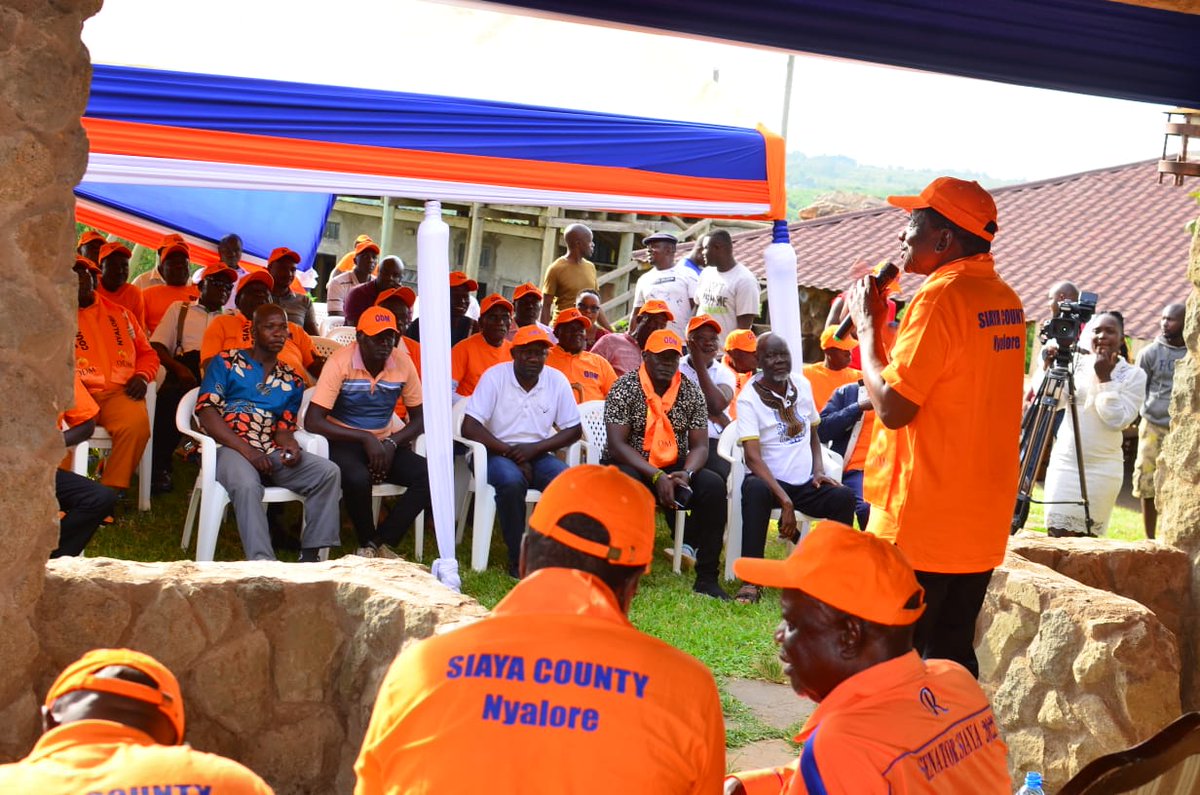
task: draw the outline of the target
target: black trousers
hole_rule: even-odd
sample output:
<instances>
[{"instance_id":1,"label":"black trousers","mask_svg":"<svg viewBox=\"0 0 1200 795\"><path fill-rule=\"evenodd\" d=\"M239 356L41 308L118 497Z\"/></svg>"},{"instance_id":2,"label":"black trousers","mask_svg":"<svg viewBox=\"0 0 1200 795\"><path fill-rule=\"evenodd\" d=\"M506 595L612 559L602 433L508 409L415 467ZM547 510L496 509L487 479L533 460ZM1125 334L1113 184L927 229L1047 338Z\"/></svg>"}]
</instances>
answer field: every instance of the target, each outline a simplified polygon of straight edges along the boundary
<instances>
[{"instance_id":1,"label":"black trousers","mask_svg":"<svg viewBox=\"0 0 1200 795\"><path fill-rule=\"evenodd\" d=\"M56 495L60 510L66 513L60 522L59 544L49 557L74 556L81 554L105 517L111 515L117 500L116 491L95 481L68 471L57 469L56 474Z\"/></svg>"},{"instance_id":2,"label":"black trousers","mask_svg":"<svg viewBox=\"0 0 1200 795\"><path fill-rule=\"evenodd\" d=\"M152 472L156 474L170 471L172 467L172 456L181 439L181 435L176 426L176 411L179 403L188 390L183 387L173 372L168 371L162 386L157 392L154 423L152 431ZM199 373L199 351L191 351L175 358L192 372L198 383L202 380Z\"/></svg>"},{"instance_id":3,"label":"black trousers","mask_svg":"<svg viewBox=\"0 0 1200 795\"><path fill-rule=\"evenodd\" d=\"M715 473L720 477L722 481L727 481L730 474L731 468L730 462L720 457L717 451L719 440L715 438L709 438L709 450L705 468Z\"/></svg>"},{"instance_id":4,"label":"black trousers","mask_svg":"<svg viewBox=\"0 0 1200 795\"><path fill-rule=\"evenodd\" d=\"M764 480L747 473L742 486L742 557L760 558L764 556L766 536L771 512L779 506L778 501ZM793 503L796 510L808 516L829 519L852 526L856 504L855 492L848 487L827 485L817 488L811 480L805 484L795 485L778 481Z\"/></svg>"},{"instance_id":5,"label":"black trousers","mask_svg":"<svg viewBox=\"0 0 1200 795\"><path fill-rule=\"evenodd\" d=\"M914 648L925 658L947 659L960 663L978 679L978 663L974 649L976 620L981 609L992 574L992 569L985 572L957 574L916 571L917 580L925 590L926 610L915 625Z\"/></svg>"},{"instance_id":6,"label":"black trousers","mask_svg":"<svg viewBox=\"0 0 1200 795\"><path fill-rule=\"evenodd\" d=\"M725 481L709 469L700 469L694 473L691 481L692 497L686 508L689 512L685 524L684 542L696 550L696 582L716 582L724 537L724 529L727 506ZM654 485L633 468L622 465L618 468L626 474L641 482L654 494ZM668 473L684 469L680 462L662 469ZM668 518L673 520L673 512L669 512Z\"/></svg>"},{"instance_id":7,"label":"black trousers","mask_svg":"<svg viewBox=\"0 0 1200 795\"><path fill-rule=\"evenodd\" d=\"M354 528L360 548L381 540L392 545L398 542L420 513L430 509L430 495L426 459L407 448L396 449L385 482L405 486L406 491L376 529L372 514L372 480L365 451L361 443L329 440L330 458L341 470L342 502Z\"/></svg>"}]
</instances>

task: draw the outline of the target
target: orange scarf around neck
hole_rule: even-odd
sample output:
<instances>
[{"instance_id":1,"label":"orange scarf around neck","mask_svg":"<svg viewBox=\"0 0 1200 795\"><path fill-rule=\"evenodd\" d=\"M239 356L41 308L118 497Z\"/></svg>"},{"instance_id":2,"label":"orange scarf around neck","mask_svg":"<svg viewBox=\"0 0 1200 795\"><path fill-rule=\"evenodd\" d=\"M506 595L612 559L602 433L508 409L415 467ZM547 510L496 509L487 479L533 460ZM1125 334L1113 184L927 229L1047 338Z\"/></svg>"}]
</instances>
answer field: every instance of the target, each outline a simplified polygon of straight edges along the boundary
<instances>
[{"instance_id":1,"label":"orange scarf around neck","mask_svg":"<svg viewBox=\"0 0 1200 795\"><path fill-rule=\"evenodd\" d=\"M676 372L669 387L661 398L656 392L648 374L645 363L639 369L639 380L647 401L647 414L643 445L643 451L647 452L649 463L654 466L660 468L674 464L678 459L678 445L673 427L667 415L675 403L681 381L681 374Z\"/></svg>"}]
</instances>

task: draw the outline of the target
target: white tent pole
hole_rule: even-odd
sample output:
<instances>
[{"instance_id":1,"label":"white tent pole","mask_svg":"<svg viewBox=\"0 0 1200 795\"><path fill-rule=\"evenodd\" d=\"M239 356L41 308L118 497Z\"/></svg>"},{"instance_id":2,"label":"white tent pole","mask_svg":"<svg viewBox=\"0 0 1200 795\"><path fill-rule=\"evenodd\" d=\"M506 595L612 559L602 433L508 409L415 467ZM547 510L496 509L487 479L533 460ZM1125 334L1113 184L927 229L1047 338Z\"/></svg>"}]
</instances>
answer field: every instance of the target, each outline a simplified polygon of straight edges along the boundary
<instances>
[{"instance_id":1,"label":"white tent pole","mask_svg":"<svg viewBox=\"0 0 1200 795\"><path fill-rule=\"evenodd\" d=\"M772 333L781 334L788 343L793 359L794 366L798 371L802 361L802 342L797 275L797 255L789 241L787 221L776 220L774 224L773 241L764 251L764 269L766 273L768 302Z\"/></svg>"}]
</instances>

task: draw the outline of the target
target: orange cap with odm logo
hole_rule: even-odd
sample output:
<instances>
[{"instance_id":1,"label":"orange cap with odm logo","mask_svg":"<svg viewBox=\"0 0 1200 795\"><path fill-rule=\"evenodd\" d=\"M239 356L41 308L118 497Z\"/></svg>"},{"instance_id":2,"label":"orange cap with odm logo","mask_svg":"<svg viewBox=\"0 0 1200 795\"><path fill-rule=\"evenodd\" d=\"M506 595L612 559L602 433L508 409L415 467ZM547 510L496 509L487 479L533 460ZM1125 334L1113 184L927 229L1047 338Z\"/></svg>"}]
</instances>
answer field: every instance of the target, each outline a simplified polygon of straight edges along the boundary
<instances>
[{"instance_id":1,"label":"orange cap with odm logo","mask_svg":"<svg viewBox=\"0 0 1200 795\"><path fill-rule=\"evenodd\" d=\"M846 351L850 351L854 349L858 346L858 341L849 334L843 339L838 339L836 336L837 326L828 326L822 332L820 336L820 345L823 350L828 349L836 349Z\"/></svg>"},{"instance_id":2,"label":"orange cap with odm logo","mask_svg":"<svg viewBox=\"0 0 1200 795\"><path fill-rule=\"evenodd\" d=\"M661 329L652 333L647 340L644 350L652 353L660 353L669 350L678 353L682 353L682 343L678 336L674 331L667 329Z\"/></svg>"},{"instance_id":3,"label":"orange cap with odm logo","mask_svg":"<svg viewBox=\"0 0 1200 795\"><path fill-rule=\"evenodd\" d=\"M630 566L646 566L652 560L654 535L654 500L649 490L614 467L584 464L568 468L554 479L542 494L529 519L530 528L571 548L615 565ZM607 544L583 538L558 524L563 517L575 513L581 513L589 516L607 529L610 537Z\"/></svg>"},{"instance_id":4,"label":"orange cap with odm logo","mask_svg":"<svg viewBox=\"0 0 1200 795\"><path fill-rule=\"evenodd\" d=\"M99 261L101 262L113 253L121 253L128 257L132 255L131 250L119 241L111 241L104 244L101 248L99 254Z\"/></svg>"},{"instance_id":5,"label":"orange cap with odm logo","mask_svg":"<svg viewBox=\"0 0 1200 795\"><path fill-rule=\"evenodd\" d=\"M533 283L527 282L515 288L513 296L514 301L518 300L529 294L536 295L539 299L543 297L542 292Z\"/></svg>"},{"instance_id":6,"label":"orange cap with odm logo","mask_svg":"<svg viewBox=\"0 0 1200 795\"><path fill-rule=\"evenodd\" d=\"M180 685L172 672L150 655L127 649L96 649L89 652L63 670L49 689L44 704L49 709L57 700L68 693L76 691L90 691L121 696L156 706L176 729L176 745L183 742L185 724L183 703ZM135 669L152 679L157 688L113 677L96 677L96 673L111 666L121 666Z\"/></svg>"},{"instance_id":7,"label":"orange cap with odm logo","mask_svg":"<svg viewBox=\"0 0 1200 795\"><path fill-rule=\"evenodd\" d=\"M925 208L933 209L961 228L991 242L998 230L996 205L991 195L975 181L967 181L951 177L939 177L931 182L918 196L887 196L888 204L910 211Z\"/></svg>"},{"instance_id":8,"label":"orange cap with odm logo","mask_svg":"<svg viewBox=\"0 0 1200 795\"><path fill-rule=\"evenodd\" d=\"M665 314L668 321L673 321L674 317L667 305L663 300L653 299L645 302L639 309L639 314Z\"/></svg>"},{"instance_id":9,"label":"orange cap with odm logo","mask_svg":"<svg viewBox=\"0 0 1200 795\"><path fill-rule=\"evenodd\" d=\"M738 350L750 353L756 352L757 338L753 331L749 329L736 329L728 334L725 340L724 347L726 351Z\"/></svg>"},{"instance_id":10,"label":"orange cap with odm logo","mask_svg":"<svg viewBox=\"0 0 1200 795\"><path fill-rule=\"evenodd\" d=\"M459 271L452 271L449 275L449 285L452 289L461 286L467 286L469 290L473 292L478 289L478 283L474 280L469 278L465 272Z\"/></svg>"},{"instance_id":11,"label":"orange cap with odm logo","mask_svg":"<svg viewBox=\"0 0 1200 795\"><path fill-rule=\"evenodd\" d=\"M402 301L411 309L415 302L416 298L415 292L410 288L405 286L394 288L390 288L381 292L378 296L375 302L376 306L382 305L383 302L393 297L398 297Z\"/></svg>"},{"instance_id":12,"label":"orange cap with odm logo","mask_svg":"<svg viewBox=\"0 0 1200 795\"><path fill-rule=\"evenodd\" d=\"M911 567L898 547L872 534L858 531L838 522L824 521L812 529L789 557L782 561L741 557L734 564L734 572L744 581L764 586L798 590L839 610L877 624L892 626L907 626L915 622L925 610L924 593Z\"/></svg>"},{"instance_id":13,"label":"orange cap with odm logo","mask_svg":"<svg viewBox=\"0 0 1200 795\"><path fill-rule=\"evenodd\" d=\"M382 307L374 306L362 313L357 324L357 331L373 337L385 331L397 331L396 320L392 312Z\"/></svg>"},{"instance_id":14,"label":"orange cap with odm logo","mask_svg":"<svg viewBox=\"0 0 1200 795\"><path fill-rule=\"evenodd\" d=\"M706 314L701 314L693 317L689 322L687 328L687 332L689 335L700 328L706 326L710 326L719 334L721 330L720 324L717 320Z\"/></svg>"},{"instance_id":15,"label":"orange cap with odm logo","mask_svg":"<svg viewBox=\"0 0 1200 795\"><path fill-rule=\"evenodd\" d=\"M571 307L558 313L554 321L553 326L556 330L562 324L574 322L582 322L585 329L590 328L592 324L589 318L582 314L577 308Z\"/></svg>"},{"instance_id":16,"label":"orange cap with odm logo","mask_svg":"<svg viewBox=\"0 0 1200 795\"><path fill-rule=\"evenodd\" d=\"M496 306L504 306L511 313L513 309L512 303L500 295L494 293L484 298L480 303L480 317Z\"/></svg>"},{"instance_id":17,"label":"orange cap with odm logo","mask_svg":"<svg viewBox=\"0 0 1200 795\"><path fill-rule=\"evenodd\" d=\"M519 328L516 332L511 342L512 347L518 347L530 344L543 344L549 347L553 344L546 332L538 326L532 324Z\"/></svg>"}]
</instances>

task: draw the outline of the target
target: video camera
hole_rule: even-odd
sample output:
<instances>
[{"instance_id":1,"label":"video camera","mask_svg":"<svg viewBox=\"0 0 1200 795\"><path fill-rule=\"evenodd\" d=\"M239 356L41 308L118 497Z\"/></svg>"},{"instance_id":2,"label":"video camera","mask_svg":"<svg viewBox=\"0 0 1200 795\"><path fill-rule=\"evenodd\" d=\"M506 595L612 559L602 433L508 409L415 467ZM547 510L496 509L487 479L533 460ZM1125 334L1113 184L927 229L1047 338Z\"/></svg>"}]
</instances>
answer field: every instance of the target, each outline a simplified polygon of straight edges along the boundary
<instances>
[{"instance_id":1,"label":"video camera","mask_svg":"<svg viewBox=\"0 0 1200 795\"><path fill-rule=\"evenodd\" d=\"M1058 346L1056 357L1058 364L1069 365L1084 326L1093 316L1096 310L1099 295L1091 292L1081 292L1078 301L1063 301L1058 304L1058 314L1045 322L1039 332L1039 339L1044 344L1053 338Z\"/></svg>"}]
</instances>

